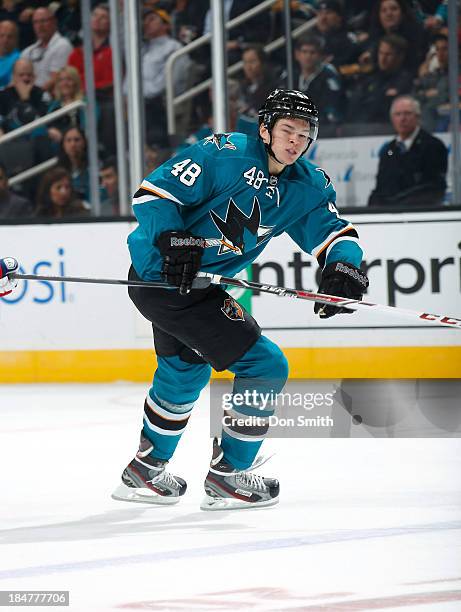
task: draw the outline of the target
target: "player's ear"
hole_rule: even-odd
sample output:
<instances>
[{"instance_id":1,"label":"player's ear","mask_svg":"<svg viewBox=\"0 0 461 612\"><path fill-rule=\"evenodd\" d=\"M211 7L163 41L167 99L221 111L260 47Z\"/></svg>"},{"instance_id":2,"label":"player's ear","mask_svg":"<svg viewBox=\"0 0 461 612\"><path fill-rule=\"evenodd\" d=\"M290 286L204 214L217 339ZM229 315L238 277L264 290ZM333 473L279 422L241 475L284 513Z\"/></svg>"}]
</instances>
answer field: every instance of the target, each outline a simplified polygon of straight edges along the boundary
<instances>
[{"instance_id":1,"label":"player's ear","mask_svg":"<svg viewBox=\"0 0 461 612\"><path fill-rule=\"evenodd\" d=\"M259 133L261 138L265 144L269 144L270 140L270 137L268 129L263 125L265 124L261 124L259 127Z\"/></svg>"}]
</instances>

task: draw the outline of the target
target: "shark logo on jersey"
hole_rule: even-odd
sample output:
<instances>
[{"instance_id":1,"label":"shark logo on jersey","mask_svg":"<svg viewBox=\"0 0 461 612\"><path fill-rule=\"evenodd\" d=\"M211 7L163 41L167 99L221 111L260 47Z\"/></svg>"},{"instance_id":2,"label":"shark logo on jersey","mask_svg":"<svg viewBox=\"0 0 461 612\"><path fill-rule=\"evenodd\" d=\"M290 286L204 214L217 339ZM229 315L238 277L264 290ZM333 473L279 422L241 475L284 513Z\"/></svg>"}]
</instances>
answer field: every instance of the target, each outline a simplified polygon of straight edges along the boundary
<instances>
[{"instance_id":1,"label":"shark logo on jersey","mask_svg":"<svg viewBox=\"0 0 461 612\"><path fill-rule=\"evenodd\" d=\"M215 246L211 242L217 242L220 246L218 255L231 252L237 255L243 255L245 248L250 249L270 238L275 226L268 226L260 225L261 217L260 205L256 195L253 199L253 206L249 217L237 206L232 198L230 197L225 220L221 219L214 211L210 211L211 218L218 229L222 234L222 238L218 241L211 239L207 239L207 244Z\"/></svg>"},{"instance_id":2,"label":"shark logo on jersey","mask_svg":"<svg viewBox=\"0 0 461 612\"><path fill-rule=\"evenodd\" d=\"M331 180L327 173L321 168L317 167L316 170L317 171L323 174L325 181L325 188L329 187L331 184Z\"/></svg>"},{"instance_id":3,"label":"shark logo on jersey","mask_svg":"<svg viewBox=\"0 0 461 612\"><path fill-rule=\"evenodd\" d=\"M230 141L231 133L216 133L218 134L213 134L205 139L204 145L212 143L216 146L218 150L223 150L221 149L227 148L232 150L236 150L236 146Z\"/></svg>"},{"instance_id":4,"label":"shark logo on jersey","mask_svg":"<svg viewBox=\"0 0 461 612\"><path fill-rule=\"evenodd\" d=\"M244 315L242 307L232 298L226 298L221 309L224 315L231 320L238 321L244 321Z\"/></svg>"}]
</instances>

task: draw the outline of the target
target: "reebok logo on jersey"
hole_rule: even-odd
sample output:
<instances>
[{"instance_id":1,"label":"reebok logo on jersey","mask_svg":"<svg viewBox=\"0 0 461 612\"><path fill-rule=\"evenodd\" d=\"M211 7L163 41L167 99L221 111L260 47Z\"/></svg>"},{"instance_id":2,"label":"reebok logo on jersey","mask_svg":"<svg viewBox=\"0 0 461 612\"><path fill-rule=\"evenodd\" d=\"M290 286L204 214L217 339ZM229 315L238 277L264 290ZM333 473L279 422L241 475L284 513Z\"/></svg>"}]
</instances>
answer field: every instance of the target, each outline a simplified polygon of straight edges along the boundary
<instances>
[{"instance_id":1,"label":"reebok logo on jersey","mask_svg":"<svg viewBox=\"0 0 461 612\"><path fill-rule=\"evenodd\" d=\"M202 248L206 248L206 241L201 238L197 238L189 237L185 238L171 237L170 241L170 245L173 247L194 246L198 246Z\"/></svg>"},{"instance_id":2,"label":"reebok logo on jersey","mask_svg":"<svg viewBox=\"0 0 461 612\"><path fill-rule=\"evenodd\" d=\"M219 151L225 148L233 150L236 150L236 146L230 141L231 133L217 133L205 138L204 146L211 143L215 145Z\"/></svg>"},{"instance_id":3,"label":"reebok logo on jersey","mask_svg":"<svg viewBox=\"0 0 461 612\"><path fill-rule=\"evenodd\" d=\"M232 298L226 298L221 309L224 315L229 319L235 321L244 321L244 315L242 307Z\"/></svg>"}]
</instances>

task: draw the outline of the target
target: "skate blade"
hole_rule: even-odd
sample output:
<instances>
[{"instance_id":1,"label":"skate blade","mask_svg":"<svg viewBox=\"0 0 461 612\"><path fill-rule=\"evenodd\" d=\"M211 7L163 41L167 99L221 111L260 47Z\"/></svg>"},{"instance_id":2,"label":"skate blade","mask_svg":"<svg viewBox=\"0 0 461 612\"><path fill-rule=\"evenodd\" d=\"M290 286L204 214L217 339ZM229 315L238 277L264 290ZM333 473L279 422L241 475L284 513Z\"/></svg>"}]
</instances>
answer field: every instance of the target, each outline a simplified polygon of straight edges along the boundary
<instances>
[{"instance_id":1,"label":"skate blade","mask_svg":"<svg viewBox=\"0 0 461 612\"><path fill-rule=\"evenodd\" d=\"M135 488L129 487L122 482L114 491L111 496L113 500L124 501L157 505L174 505L180 501L180 497L168 497L162 496L146 488Z\"/></svg>"},{"instance_id":2,"label":"skate blade","mask_svg":"<svg viewBox=\"0 0 461 612\"><path fill-rule=\"evenodd\" d=\"M265 501L252 503L232 498L215 498L208 495L205 495L200 506L201 510L208 511L222 511L229 510L250 509L254 509L272 506L277 504L279 501L279 497L269 499Z\"/></svg>"}]
</instances>

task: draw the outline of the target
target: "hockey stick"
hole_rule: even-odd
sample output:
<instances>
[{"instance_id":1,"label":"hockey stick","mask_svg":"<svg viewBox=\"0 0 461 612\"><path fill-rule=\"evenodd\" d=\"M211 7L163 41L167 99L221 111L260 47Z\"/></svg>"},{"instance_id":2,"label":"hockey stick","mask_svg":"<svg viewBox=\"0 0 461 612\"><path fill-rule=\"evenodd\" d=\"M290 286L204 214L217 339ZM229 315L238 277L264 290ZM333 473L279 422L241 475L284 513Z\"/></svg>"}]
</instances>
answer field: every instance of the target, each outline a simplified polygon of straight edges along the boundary
<instances>
[{"instance_id":1,"label":"hockey stick","mask_svg":"<svg viewBox=\"0 0 461 612\"><path fill-rule=\"evenodd\" d=\"M53 282L72 282L77 283L100 284L149 287L150 288L173 288L177 289L177 287L172 287L161 281L153 282L129 280L113 279L105 279L82 277L54 276L37 275L14 273L8 274L8 277L20 280L46 281Z\"/></svg>"},{"instance_id":2,"label":"hockey stick","mask_svg":"<svg viewBox=\"0 0 461 612\"><path fill-rule=\"evenodd\" d=\"M259 291L282 297L288 297L337 306L350 308L354 310L371 309L389 314L410 316L432 324L461 329L461 319L444 315L439 315L425 312L421 312L365 301L355 300L342 297L318 293L308 290L298 290L281 287L213 274L199 272L193 283L193 289L203 289L212 284L222 284L254 291ZM100 279L80 277L50 276L35 275L12 273L10 277L20 280L31 280L57 282L68 282L136 286L150 288L176 288L162 282L157 282L111 279Z\"/></svg>"}]
</instances>

